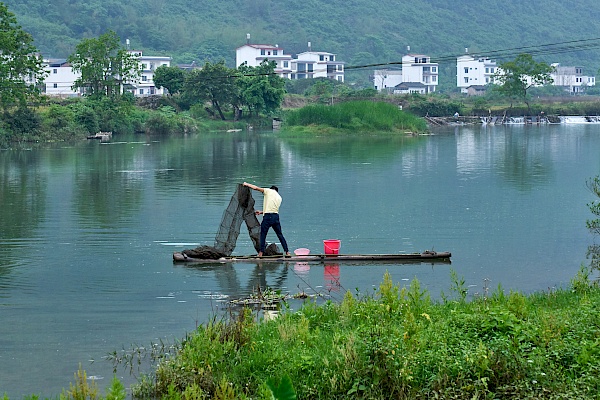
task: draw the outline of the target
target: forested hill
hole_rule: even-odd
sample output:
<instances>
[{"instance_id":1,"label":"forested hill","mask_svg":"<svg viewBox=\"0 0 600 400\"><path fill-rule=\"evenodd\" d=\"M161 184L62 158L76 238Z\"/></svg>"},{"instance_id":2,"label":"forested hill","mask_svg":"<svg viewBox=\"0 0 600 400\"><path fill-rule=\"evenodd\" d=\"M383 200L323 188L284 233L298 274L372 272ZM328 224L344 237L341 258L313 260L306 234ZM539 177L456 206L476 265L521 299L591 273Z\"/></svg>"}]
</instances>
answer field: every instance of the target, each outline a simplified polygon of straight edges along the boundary
<instances>
[{"instance_id":1,"label":"forested hill","mask_svg":"<svg viewBox=\"0 0 600 400\"><path fill-rule=\"evenodd\" d=\"M412 52L424 53L443 62L463 53L466 47L471 52L487 52L492 50L511 49L574 41L573 47L583 45L577 52L564 49L534 56L535 60L585 66L585 73L595 74L600 66L600 49L596 42L576 42L585 39L600 37L600 9L596 0L580 0L572 2L561 0L506 0L502 1L484 0L160 0L1 0L15 14L20 25L34 37L36 46L47 57L67 57L83 37L96 37L110 29L116 31L123 41L130 38L131 47L157 55L170 55L178 63L224 59L232 68L235 61L235 48L245 43L246 33L251 33L251 43L279 44L289 55L307 50L307 42L311 41L313 50L334 52L349 66L399 61L409 45ZM494 57L501 63L503 57L514 58L517 52L505 52Z\"/></svg>"}]
</instances>

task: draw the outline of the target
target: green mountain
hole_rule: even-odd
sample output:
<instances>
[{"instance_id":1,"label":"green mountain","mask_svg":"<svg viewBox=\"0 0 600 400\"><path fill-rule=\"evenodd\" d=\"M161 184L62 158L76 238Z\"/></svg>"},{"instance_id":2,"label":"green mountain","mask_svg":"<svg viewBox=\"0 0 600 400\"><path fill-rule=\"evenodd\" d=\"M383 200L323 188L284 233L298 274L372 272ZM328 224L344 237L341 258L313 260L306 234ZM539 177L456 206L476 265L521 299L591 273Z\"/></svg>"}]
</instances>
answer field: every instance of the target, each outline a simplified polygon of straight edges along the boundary
<instances>
[{"instance_id":1,"label":"green mountain","mask_svg":"<svg viewBox=\"0 0 600 400\"><path fill-rule=\"evenodd\" d=\"M67 57L82 38L96 37L110 29L116 31L123 41L130 39L131 47L155 55L171 55L177 63L213 61L223 59L233 68L235 61L235 49L246 42L246 33L250 34L252 43L277 44L290 54L306 51L309 40L314 51L328 51L338 54L338 59L346 62L348 67L379 63L398 62L410 46L411 51L429 55L440 64L442 72L455 66L455 58L468 48L470 52L483 54L498 50L506 50L491 55L499 62L514 58L521 50L532 53L536 60L585 67L584 73L594 75L600 66L600 11L595 0L580 0L572 2L561 0L505 0L501 2L488 0L307 0L302 1L272 0L4 0L10 11L16 14L19 24L34 37L36 46L48 57Z\"/></svg>"}]
</instances>

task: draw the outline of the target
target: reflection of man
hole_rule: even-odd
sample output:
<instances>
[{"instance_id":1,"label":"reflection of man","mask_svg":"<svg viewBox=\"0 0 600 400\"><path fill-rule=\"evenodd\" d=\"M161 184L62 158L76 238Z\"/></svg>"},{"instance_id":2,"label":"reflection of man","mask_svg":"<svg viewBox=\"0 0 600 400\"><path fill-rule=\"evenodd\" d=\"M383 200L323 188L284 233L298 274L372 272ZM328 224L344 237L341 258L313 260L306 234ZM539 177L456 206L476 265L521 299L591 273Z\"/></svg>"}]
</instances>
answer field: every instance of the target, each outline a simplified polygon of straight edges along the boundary
<instances>
[{"instance_id":1,"label":"reflection of man","mask_svg":"<svg viewBox=\"0 0 600 400\"><path fill-rule=\"evenodd\" d=\"M255 190L262 192L264 196L263 203L263 210L254 212L258 215L263 214L263 219L261 224L260 245L260 250L257 256L262 257L266 247L266 239L269 228L273 228L285 252L286 256L290 256L288 245L282 233L281 228L278 211L282 201L282 199L278 192L277 186L272 186L269 188L262 188L255 185L244 182L243 185Z\"/></svg>"}]
</instances>

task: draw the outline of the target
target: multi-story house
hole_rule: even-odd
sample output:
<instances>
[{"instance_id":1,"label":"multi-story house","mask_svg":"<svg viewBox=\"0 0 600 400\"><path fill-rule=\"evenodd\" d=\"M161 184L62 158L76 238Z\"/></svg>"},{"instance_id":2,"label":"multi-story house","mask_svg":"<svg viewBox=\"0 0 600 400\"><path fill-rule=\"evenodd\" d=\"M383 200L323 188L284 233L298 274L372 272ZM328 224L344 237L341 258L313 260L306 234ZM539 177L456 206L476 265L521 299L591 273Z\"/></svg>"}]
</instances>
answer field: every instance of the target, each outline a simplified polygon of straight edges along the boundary
<instances>
[{"instance_id":1,"label":"multi-story house","mask_svg":"<svg viewBox=\"0 0 600 400\"><path fill-rule=\"evenodd\" d=\"M82 75L78 72L74 72L69 62L64 59L44 59L44 68L47 75L45 79L45 94L49 96L58 97L68 97L79 96L85 92L82 88L73 90L74 82ZM149 56L144 56L141 51L129 51L138 57L140 65L142 71L140 77L136 81L127 83L126 90L132 92L135 96L140 97L165 94L164 88L158 89L155 87L153 79L155 69L163 65L170 66L171 61L171 57Z\"/></svg>"},{"instance_id":2,"label":"multi-story house","mask_svg":"<svg viewBox=\"0 0 600 400\"><path fill-rule=\"evenodd\" d=\"M562 66L558 63L553 63L554 71L550 74L553 80L553 85L563 87L568 93L575 94L584 92L586 87L595 85L595 76L588 76L583 74L583 68L574 66Z\"/></svg>"},{"instance_id":3,"label":"multi-story house","mask_svg":"<svg viewBox=\"0 0 600 400\"><path fill-rule=\"evenodd\" d=\"M160 89L156 88L153 80L154 72L158 67L163 66L169 67L171 63L171 57L157 56L144 56L142 51L137 51L131 50L130 53L138 57L139 62L141 66L141 74L138 80L129 83L129 90L137 97L141 97L166 94L165 89L161 87Z\"/></svg>"},{"instance_id":4,"label":"multi-story house","mask_svg":"<svg viewBox=\"0 0 600 400\"><path fill-rule=\"evenodd\" d=\"M73 89L74 82L80 77L80 73L74 72L70 64L64 59L44 59L43 63L46 74L45 82L44 83L45 89L44 91L46 95L56 97L71 97L80 96L82 92L80 89Z\"/></svg>"},{"instance_id":5,"label":"multi-story house","mask_svg":"<svg viewBox=\"0 0 600 400\"><path fill-rule=\"evenodd\" d=\"M424 94L435 92L438 84L438 77L439 67L437 63L432 63L429 56L417 54L408 54L402 57L402 65L401 70L383 69L385 70L375 70L372 77L375 89L379 91L384 90L390 91L395 94L419 93Z\"/></svg>"},{"instance_id":6,"label":"multi-story house","mask_svg":"<svg viewBox=\"0 0 600 400\"><path fill-rule=\"evenodd\" d=\"M251 67L258 67L264 60L275 61L276 65L274 72L283 78L291 78L292 68L292 56L284 53L283 49L276 45L254 44L248 43L242 46L241 46L236 49L236 68L245 63Z\"/></svg>"},{"instance_id":7,"label":"multi-story house","mask_svg":"<svg viewBox=\"0 0 600 400\"><path fill-rule=\"evenodd\" d=\"M327 78L336 80L340 82L344 82L344 62L336 61L336 54L325 52L314 52L310 50L311 45L309 41L309 51L297 54L296 59L292 61L292 74L291 79L316 78ZM310 76L306 70L310 68L311 69Z\"/></svg>"},{"instance_id":8,"label":"multi-story house","mask_svg":"<svg viewBox=\"0 0 600 400\"><path fill-rule=\"evenodd\" d=\"M247 43L241 46L236 49L236 67L245 64L252 67L259 66L264 60L275 61L276 64L275 71L280 77L288 79L303 79L324 77L344 82L344 62L336 61L336 54L325 52L314 52L310 50L310 42L308 52L299 53L295 59L289 54L285 54L284 49L277 45L255 44L249 44L249 35L247 35Z\"/></svg>"},{"instance_id":9,"label":"multi-story house","mask_svg":"<svg viewBox=\"0 0 600 400\"><path fill-rule=\"evenodd\" d=\"M398 70L385 69L383 70L375 70L372 78L373 80L374 86L377 91L388 90L395 87L402 82L402 72L399 68Z\"/></svg>"},{"instance_id":10,"label":"multi-story house","mask_svg":"<svg viewBox=\"0 0 600 400\"><path fill-rule=\"evenodd\" d=\"M418 54L408 54L402 57L402 83L410 89L411 86L417 87L417 85L409 85L418 83L423 85L422 89L414 89L418 92L430 93L435 92L438 84L438 75L439 67L437 63L432 63L429 56Z\"/></svg>"},{"instance_id":11,"label":"multi-story house","mask_svg":"<svg viewBox=\"0 0 600 400\"><path fill-rule=\"evenodd\" d=\"M469 87L481 87L495 82L494 75L498 72L497 69L496 61L483 57L477 57L477 58L467 54L457 58L457 87L461 89L461 93L470 93Z\"/></svg>"}]
</instances>

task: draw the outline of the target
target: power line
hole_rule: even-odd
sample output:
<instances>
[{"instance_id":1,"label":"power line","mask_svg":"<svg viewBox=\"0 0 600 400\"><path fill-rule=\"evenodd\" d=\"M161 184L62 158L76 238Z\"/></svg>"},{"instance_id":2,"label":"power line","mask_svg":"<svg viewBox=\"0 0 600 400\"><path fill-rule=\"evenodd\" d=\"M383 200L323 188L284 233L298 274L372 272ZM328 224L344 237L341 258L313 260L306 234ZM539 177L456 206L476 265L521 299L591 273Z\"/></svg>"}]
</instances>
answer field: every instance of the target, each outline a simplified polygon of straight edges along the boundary
<instances>
[{"instance_id":1,"label":"power line","mask_svg":"<svg viewBox=\"0 0 600 400\"><path fill-rule=\"evenodd\" d=\"M600 48L600 38L592 38L588 39L583 39L539 45L526 46L497 50L476 52L478 58L505 58L514 57L520 54L527 53L533 55L548 55L579 51ZM391 62L379 63L351 66L346 66L344 70L351 70L373 68L385 66L402 65L402 61L393 61ZM430 57L431 63L443 63L455 60L465 53L460 55L449 55L437 57Z\"/></svg>"}]
</instances>

